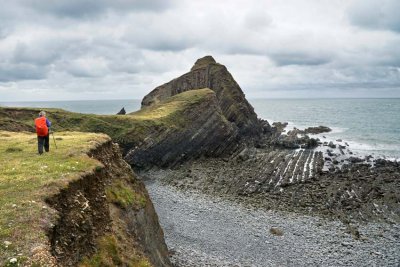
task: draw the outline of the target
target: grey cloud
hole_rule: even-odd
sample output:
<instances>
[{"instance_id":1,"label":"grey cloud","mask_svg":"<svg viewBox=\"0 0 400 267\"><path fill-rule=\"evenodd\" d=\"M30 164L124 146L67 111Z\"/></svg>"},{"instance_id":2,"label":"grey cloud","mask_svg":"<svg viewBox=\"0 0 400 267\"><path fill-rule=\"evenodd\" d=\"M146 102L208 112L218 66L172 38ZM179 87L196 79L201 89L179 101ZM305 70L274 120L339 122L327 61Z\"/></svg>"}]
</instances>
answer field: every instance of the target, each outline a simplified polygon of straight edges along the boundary
<instances>
[{"instance_id":1,"label":"grey cloud","mask_svg":"<svg viewBox=\"0 0 400 267\"><path fill-rule=\"evenodd\" d=\"M278 65L280 66L297 65L320 65L328 63L331 61L331 58L326 55L318 55L318 53L307 53L296 51L289 51L285 52L279 52L275 53L273 52L268 54L271 59Z\"/></svg>"},{"instance_id":2,"label":"grey cloud","mask_svg":"<svg viewBox=\"0 0 400 267\"><path fill-rule=\"evenodd\" d=\"M110 73L107 62L104 58L86 57L88 58L83 57L71 60L63 62L58 65L58 70L66 72L71 75L77 77L104 77Z\"/></svg>"},{"instance_id":3,"label":"grey cloud","mask_svg":"<svg viewBox=\"0 0 400 267\"><path fill-rule=\"evenodd\" d=\"M178 52L183 50L188 49L194 46L194 42L190 40L181 39L177 39L173 37L163 36L155 36L154 38L148 39L142 38L137 40L135 43L137 47L150 50L157 51L171 51Z\"/></svg>"},{"instance_id":4,"label":"grey cloud","mask_svg":"<svg viewBox=\"0 0 400 267\"><path fill-rule=\"evenodd\" d=\"M348 14L350 21L355 25L362 27L373 29L384 29L391 30L396 32L400 32L400 18L399 14L400 10L400 1L396 0L358 0L349 8Z\"/></svg>"},{"instance_id":5,"label":"grey cloud","mask_svg":"<svg viewBox=\"0 0 400 267\"><path fill-rule=\"evenodd\" d=\"M7 64L0 64L0 82L7 82L25 80L36 80L45 79L49 71L48 67L40 67L30 64L26 64L22 63L20 64L15 64L11 65Z\"/></svg>"},{"instance_id":6,"label":"grey cloud","mask_svg":"<svg viewBox=\"0 0 400 267\"><path fill-rule=\"evenodd\" d=\"M245 18L244 23L247 28L251 30L258 30L263 29L271 25L272 23L272 18L266 13L264 9L256 9L246 14Z\"/></svg>"},{"instance_id":7,"label":"grey cloud","mask_svg":"<svg viewBox=\"0 0 400 267\"><path fill-rule=\"evenodd\" d=\"M60 0L54 1L32 0L22 0L21 4L28 4L30 7L38 12L44 12L56 16L75 18L81 18L97 16L109 11L127 12L154 11L156 12L165 10L172 5L172 1L168 0L84 0L86 1L78 0Z\"/></svg>"},{"instance_id":8,"label":"grey cloud","mask_svg":"<svg viewBox=\"0 0 400 267\"><path fill-rule=\"evenodd\" d=\"M160 18L156 15L150 15L146 17L142 16L133 18L133 25L145 25L142 27L134 26L127 29L122 39L122 40L130 43L138 48L156 51L173 51L175 52L187 49L199 44L200 39L197 33L187 25L182 25L183 21L178 18L171 18L168 16Z\"/></svg>"},{"instance_id":9,"label":"grey cloud","mask_svg":"<svg viewBox=\"0 0 400 267\"><path fill-rule=\"evenodd\" d=\"M48 45L49 43L30 45L25 44L27 43L20 43L15 46L13 57L13 62L18 63L30 63L36 65L47 65L51 63L61 56L58 49L49 47Z\"/></svg>"}]
</instances>

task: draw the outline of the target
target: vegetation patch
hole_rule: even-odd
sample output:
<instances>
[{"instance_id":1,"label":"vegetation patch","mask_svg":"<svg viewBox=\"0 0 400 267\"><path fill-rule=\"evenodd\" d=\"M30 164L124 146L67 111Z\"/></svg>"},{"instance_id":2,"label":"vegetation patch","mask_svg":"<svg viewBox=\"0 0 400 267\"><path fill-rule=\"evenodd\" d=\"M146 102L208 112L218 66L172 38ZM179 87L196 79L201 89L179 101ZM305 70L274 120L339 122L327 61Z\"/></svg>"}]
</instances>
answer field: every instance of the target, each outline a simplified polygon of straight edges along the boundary
<instances>
[{"instance_id":1,"label":"vegetation patch","mask_svg":"<svg viewBox=\"0 0 400 267\"><path fill-rule=\"evenodd\" d=\"M14 133L0 131L0 151L7 151L7 153L0 153L0 245L0 265L9 264L11 259L16 258L19 265L23 259L29 256L33 246L47 243L46 230L50 228L54 222L54 212L45 204L45 199L56 192L61 188L84 173L95 169L100 163L96 160L88 157L86 153L96 144L109 140L108 136L93 133L63 132L57 134L63 138L57 142L58 149L51 145L49 153L38 155L37 150L36 135L31 133Z\"/></svg>"},{"instance_id":2,"label":"vegetation patch","mask_svg":"<svg viewBox=\"0 0 400 267\"><path fill-rule=\"evenodd\" d=\"M145 207L146 203L146 199L141 192L135 192L132 185L127 182L123 180L114 180L112 184L106 190L107 198L113 203L123 208L127 208L132 206L138 209Z\"/></svg>"},{"instance_id":3,"label":"vegetation patch","mask_svg":"<svg viewBox=\"0 0 400 267\"><path fill-rule=\"evenodd\" d=\"M86 257L79 266L82 267L95 267L102 266L107 267L118 266L141 267L151 267L151 265L147 259L134 253L130 255L125 255L124 251L119 245L119 243L116 238L112 235L107 235L100 238L97 245L98 251L92 256L90 258Z\"/></svg>"},{"instance_id":4,"label":"vegetation patch","mask_svg":"<svg viewBox=\"0 0 400 267\"><path fill-rule=\"evenodd\" d=\"M5 152L9 153L18 152L22 152L23 150L22 148L18 147L10 147L6 149Z\"/></svg>"}]
</instances>

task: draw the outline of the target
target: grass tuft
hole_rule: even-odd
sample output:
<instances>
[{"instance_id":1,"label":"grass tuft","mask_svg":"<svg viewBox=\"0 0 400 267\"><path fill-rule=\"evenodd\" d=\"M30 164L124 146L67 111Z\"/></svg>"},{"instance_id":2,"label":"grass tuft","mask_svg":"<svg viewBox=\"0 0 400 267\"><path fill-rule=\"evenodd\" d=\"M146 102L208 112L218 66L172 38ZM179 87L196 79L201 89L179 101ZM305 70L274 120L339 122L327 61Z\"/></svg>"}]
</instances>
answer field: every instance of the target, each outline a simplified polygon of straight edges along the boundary
<instances>
[{"instance_id":1,"label":"grass tuft","mask_svg":"<svg viewBox=\"0 0 400 267\"><path fill-rule=\"evenodd\" d=\"M9 153L18 152L22 152L23 150L22 148L16 147L10 147L6 149L5 152Z\"/></svg>"},{"instance_id":2,"label":"grass tuft","mask_svg":"<svg viewBox=\"0 0 400 267\"><path fill-rule=\"evenodd\" d=\"M99 239L97 246L98 250L94 255L90 257L86 257L79 266L82 267L115 266L143 267L152 267L148 260L138 255L124 255L122 247L120 249L117 239L112 235L106 235Z\"/></svg>"},{"instance_id":3,"label":"grass tuft","mask_svg":"<svg viewBox=\"0 0 400 267\"><path fill-rule=\"evenodd\" d=\"M146 198L140 193L135 192L131 186L126 183L128 182L121 180L115 180L110 187L106 189L107 198L112 202L117 205L123 208L128 208L126 207L132 206L139 209L145 207L146 203Z\"/></svg>"}]
</instances>

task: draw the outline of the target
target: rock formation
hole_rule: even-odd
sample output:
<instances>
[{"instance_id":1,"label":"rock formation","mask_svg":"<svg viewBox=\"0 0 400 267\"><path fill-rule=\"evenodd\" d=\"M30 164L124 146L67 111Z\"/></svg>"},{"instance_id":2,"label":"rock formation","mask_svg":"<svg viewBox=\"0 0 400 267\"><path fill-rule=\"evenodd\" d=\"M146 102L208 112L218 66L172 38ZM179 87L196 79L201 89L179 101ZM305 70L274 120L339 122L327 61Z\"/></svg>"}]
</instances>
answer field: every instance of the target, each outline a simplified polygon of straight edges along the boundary
<instances>
[{"instance_id":1,"label":"rock formation","mask_svg":"<svg viewBox=\"0 0 400 267\"><path fill-rule=\"evenodd\" d=\"M246 99L244 94L237 82L234 79L225 66L218 63L210 56L199 58L189 72L175 79L156 88L142 99L142 107L146 107L154 105L164 101L170 97L186 91L202 88L209 88L215 92L217 97L218 103L222 112L228 121L233 122L239 129L240 134L246 136L258 136L262 131L261 127L253 108Z\"/></svg>"},{"instance_id":2,"label":"rock formation","mask_svg":"<svg viewBox=\"0 0 400 267\"><path fill-rule=\"evenodd\" d=\"M124 107L116 114L119 115L125 115L126 113L126 112L124 108Z\"/></svg>"},{"instance_id":3,"label":"rock formation","mask_svg":"<svg viewBox=\"0 0 400 267\"><path fill-rule=\"evenodd\" d=\"M138 117L144 116L148 117L160 110L165 110L170 105L177 105L183 110L177 114L173 112L164 112L164 116L173 118L179 116L178 120L182 122L178 127L170 127L156 131L150 134L137 146L129 150L124 159L137 168L141 168L154 165L162 167L174 166L185 161L202 156L210 157L211 156L215 157L231 153L238 145L238 130L235 124L233 124L226 120L221 110L215 93L209 89L201 89L182 93L171 97L162 102L153 105L131 115ZM188 104L189 99L194 102Z\"/></svg>"}]
</instances>

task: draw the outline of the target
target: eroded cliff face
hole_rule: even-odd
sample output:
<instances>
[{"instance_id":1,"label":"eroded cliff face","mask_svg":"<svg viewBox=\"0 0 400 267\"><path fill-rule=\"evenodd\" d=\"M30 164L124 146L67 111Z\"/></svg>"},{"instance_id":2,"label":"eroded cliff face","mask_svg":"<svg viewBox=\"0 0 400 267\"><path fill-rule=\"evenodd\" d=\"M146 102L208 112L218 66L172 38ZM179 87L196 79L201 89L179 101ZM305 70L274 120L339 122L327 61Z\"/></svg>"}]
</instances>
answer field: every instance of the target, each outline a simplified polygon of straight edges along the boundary
<instances>
[{"instance_id":1,"label":"eroded cliff face","mask_svg":"<svg viewBox=\"0 0 400 267\"><path fill-rule=\"evenodd\" d=\"M152 106L164 101L170 97L186 91L202 88L209 88L216 93L219 106L223 114L228 121L232 122L238 127L240 135L249 136L258 136L262 131L262 127L253 108L246 99L244 94L237 82L234 79L225 66L218 63L210 55L197 60L189 72L175 79L156 88L142 99L142 107Z\"/></svg>"},{"instance_id":2,"label":"eroded cliff face","mask_svg":"<svg viewBox=\"0 0 400 267\"><path fill-rule=\"evenodd\" d=\"M154 104L143 112L148 115L159 110L163 110L168 103L175 103L179 103L188 96L191 98L197 97L198 99L189 106L185 106L179 114L170 114L167 116L178 116L183 123L178 123L171 127L161 128L157 131L151 134L139 145L129 151L125 157L125 161L138 168L144 168L148 166L171 167L193 158L198 158L202 156L209 157L215 157L230 153L238 147L239 142L238 129L236 125L228 121L224 116L215 93L209 89L201 89L188 92L184 92L174 97L170 97L167 103L163 102Z\"/></svg>"},{"instance_id":3,"label":"eroded cliff face","mask_svg":"<svg viewBox=\"0 0 400 267\"><path fill-rule=\"evenodd\" d=\"M97 159L103 164L103 168L96 168L93 172L83 175L78 179L70 183L57 194L47 200L50 205L58 211L58 218L53 228L49 230L49 237L51 245L51 252L59 266L171 266L168 256L168 250L164 240L163 232L158 222L158 218L144 185L135 175L127 163L123 161L117 145L110 141L99 145L90 152L90 156Z\"/></svg>"}]
</instances>

